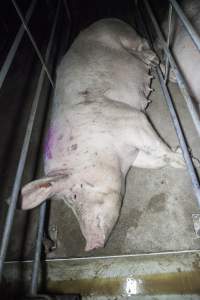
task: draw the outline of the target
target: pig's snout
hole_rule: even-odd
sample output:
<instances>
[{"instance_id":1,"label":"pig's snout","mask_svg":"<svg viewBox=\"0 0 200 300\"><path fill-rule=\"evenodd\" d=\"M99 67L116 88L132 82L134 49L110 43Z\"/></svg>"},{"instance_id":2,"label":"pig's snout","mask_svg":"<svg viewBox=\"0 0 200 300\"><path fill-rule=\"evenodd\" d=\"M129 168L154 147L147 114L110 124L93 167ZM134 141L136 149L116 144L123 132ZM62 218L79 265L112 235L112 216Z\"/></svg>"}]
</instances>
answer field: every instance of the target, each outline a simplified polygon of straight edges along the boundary
<instances>
[{"instance_id":1,"label":"pig's snout","mask_svg":"<svg viewBox=\"0 0 200 300\"><path fill-rule=\"evenodd\" d=\"M86 241L85 251L90 251L95 249L104 247L106 241L105 236L104 234L100 234L98 235L90 236Z\"/></svg>"},{"instance_id":2,"label":"pig's snout","mask_svg":"<svg viewBox=\"0 0 200 300\"><path fill-rule=\"evenodd\" d=\"M85 251L90 251L99 248L103 247L108 239L112 230L116 223L118 218L121 205L121 195L116 192L112 192L108 194L101 193L100 195L101 199L96 200L89 203L89 207L82 207L83 211L77 216L80 224L81 230L86 240L86 244Z\"/></svg>"}]
</instances>

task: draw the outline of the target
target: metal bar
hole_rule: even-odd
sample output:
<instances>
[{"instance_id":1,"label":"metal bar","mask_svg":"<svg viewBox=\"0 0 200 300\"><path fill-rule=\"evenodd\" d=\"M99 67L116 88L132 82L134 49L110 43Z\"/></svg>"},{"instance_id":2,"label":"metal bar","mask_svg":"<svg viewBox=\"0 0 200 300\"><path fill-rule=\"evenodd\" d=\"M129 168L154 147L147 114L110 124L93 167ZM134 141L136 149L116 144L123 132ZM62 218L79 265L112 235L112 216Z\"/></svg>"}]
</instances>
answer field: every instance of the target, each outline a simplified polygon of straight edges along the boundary
<instances>
[{"instance_id":1,"label":"metal bar","mask_svg":"<svg viewBox=\"0 0 200 300\"><path fill-rule=\"evenodd\" d=\"M169 10L168 25L168 29L167 42L167 46L168 50L170 46L171 33L172 29L171 31L172 14L173 9L171 4L170 3ZM167 83L169 72L169 60L167 56L166 55L165 53L166 58L165 61L165 79L164 77L165 84Z\"/></svg>"},{"instance_id":2,"label":"metal bar","mask_svg":"<svg viewBox=\"0 0 200 300\"><path fill-rule=\"evenodd\" d=\"M200 38L197 32L194 28L191 23L188 19L183 11L177 2L178 1L173 0L169 0L173 6L176 12L190 36L198 50L200 51Z\"/></svg>"},{"instance_id":3,"label":"metal bar","mask_svg":"<svg viewBox=\"0 0 200 300\"><path fill-rule=\"evenodd\" d=\"M31 287L30 291L31 295L33 295L37 294L38 284L39 269L41 256L42 247L42 243L44 228L45 217L46 211L46 203L43 203L40 208L39 221L36 243L36 244L32 274ZM55 31L58 19L60 9L60 5L61 1L59 0L57 6L55 17L48 46L45 58L47 62L48 61L49 55L52 48L53 41L54 39ZM42 68L40 75L39 82L41 79L43 83L44 72L44 68Z\"/></svg>"},{"instance_id":4,"label":"metal bar","mask_svg":"<svg viewBox=\"0 0 200 300\"><path fill-rule=\"evenodd\" d=\"M18 31L14 41L8 53L4 63L1 69L0 76L0 89L2 86L4 81L10 67L16 52L24 34L25 30L23 25L21 25L19 31ZM25 18L27 25L33 13L35 6L37 0L33 0L29 8Z\"/></svg>"},{"instance_id":5,"label":"metal bar","mask_svg":"<svg viewBox=\"0 0 200 300\"><path fill-rule=\"evenodd\" d=\"M33 295L37 294L38 285L39 269L40 260L41 258L42 242L44 230L44 223L46 212L46 202L45 202L41 205L40 209L39 218L39 223L37 235L35 252L32 271L32 276L31 285L30 294Z\"/></svg>"},{"instance_id":6,"label":"metal bar","mask_svg":"<svg viewBox=\"0 0 200 300\"><path fill-rule=\"evenodd\" d=\"M192 183L193 189L197 199L198 205L200 208L200 187L198 178L192 162L192 159L188 150L185 138L180 123L178 119L178 116L174 107L174 105L164 81L160 67L157 67L156 70L159 81L164 95L168 106L173 123L182 151L186 164L188 172L190 176Z\"/></svg>"},{"instance_id":7,"label":"metal bar","mask_svg":"<svg viewBox=\"0 0 200 300\"><path fill-rule=\"evenodd\" d=\"M53 88L54 86L53 80L49 72L45 62L41 54L33 37L31 33L23 16L15 0L11 0L14 6L21 21L24 27L35 50L41 63L43 66L49 80L52 86Z\"/></svg>"},{"instance_id":8,"label":"metal bar","mask_svg":"<svg viewBox=\"0 0 200 300\"><path fill-rule=\"evenodd\" d=\"M11 199L6 219L0 250L0 283L2 279L3 266L5 259L9 241L15 211L19 193L25 164L26 160L32 132L34 122L41 92L45 76L45 69L43 64L38 83L32 106L28 123L22 148L15 178L14 185L12 190ZM52 29L51 35L46 53L45 57L46 61L48 61L55 31L57 18L58 18L58 13L57 13Z\"/></svg>"},{"instance_id":9,"label":"metal bar","mask_svg":"<svg viewBox=\"0 0 200 300\"><path fill-rule=\"evenodd\" d=\"M156 72L164 95L168 106L173 123L181 148L186 164L187 169L191 179L194 192L197 199L198 205L200 208L200 187L198 177L194 168L191 156L188 150L186 140L184 136L178 116L175 109L167 87L164 81L161 70L160 66L156 67ZM143 20L142 15L140 12L141 19L145 29L145 31L148 37L150 44L152 44L152 42L145 25L144 21ZM143 2L147 3L147 0Z\"/></svg>"},{"instance_id":10,"label":"metal bar","mask_svg":"<svg viewBox=\"0 0 200 300\"><path fill-rule=\"evenodd\" d=\"M68 21L71 27L71 16L68 4L68 1L67 0L63 0L65 10Z\"/></svg>"},{"instance_id":11,"label":"metal bar","mask_svg":"<svg viewBox=\"0 0 200 300\"><path fill-rule=\"evenodd\" d=\"M69 27L68 27L66 39L68 44L67 46L69 46L70 35L71 31L71 25L72 23L71 16L69 8L68 2L67 0L63 0L64 7L66 14L68 22Z\"/></svg>"},{"instance_id":12,"label":"metal bar","mask_svg":"<svg viewBox=\"0 0 200 300\"><path fill-rule=\"evenodd\" d=\"M200 119L191 97L186 86L187 86L185 81L179 70L175 61L172 55L171 56L171 52L167 47L167 45L162 34L158 24L149 5L148 1L143 1L144 4L151 19L158 36L160 41L161 41L163 48L169 60L171 66L174 72L181 92L186 102L187 106L192 118L197 131L200 137Z\"/></svg>"},{"instance_id":13,"label":"metal bar","mask_svg":"<svg viewBox=\"0 0 200 300\"><path fill-rule=\"evenodd\" d=\"M185 250L169 251L157 252L147 253L127 254L112 255L102 256L91 256L80 257L60 258L52 258L42 260L46 263L51 262L51 263L62 262L69 262L89 260L94 260L98 259L103 260L108 259L133 258L148 257L152 257L160 255L160 256L164 256L180 254L199 254L200 256L200 250L198 249L194 249L196 250ZM27 263L25 264L33 263L33 260L10 260L12 261L7 261L6 260L5 265L16 264L20 263L18 264Z\"/></svg>"}]
</instances>

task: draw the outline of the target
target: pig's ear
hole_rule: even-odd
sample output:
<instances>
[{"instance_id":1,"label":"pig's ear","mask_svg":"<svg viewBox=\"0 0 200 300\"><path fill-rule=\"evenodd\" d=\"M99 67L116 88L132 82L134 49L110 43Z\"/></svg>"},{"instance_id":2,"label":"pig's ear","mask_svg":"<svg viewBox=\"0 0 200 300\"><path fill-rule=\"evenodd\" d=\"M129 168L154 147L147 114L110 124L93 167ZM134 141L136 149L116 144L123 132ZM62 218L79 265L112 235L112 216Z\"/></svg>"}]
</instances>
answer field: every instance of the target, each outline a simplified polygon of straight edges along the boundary
<instances>
[{"instance_id":1,"label":"pig's ear","mask_svg":"<svg viewBox=\"0 0 200 300\"><path fill-rule=\"evenodd\" d=\"M56 176L54 177L45 177L34 181L29 183L22 188L21 193L20 205L21 209L25 209L24 210L33 208L37 206L43 202L47 199L52 197L55 193L62 189L63 183L64 182L66 183L67 176Z\"/></svg>"}]
</instances>

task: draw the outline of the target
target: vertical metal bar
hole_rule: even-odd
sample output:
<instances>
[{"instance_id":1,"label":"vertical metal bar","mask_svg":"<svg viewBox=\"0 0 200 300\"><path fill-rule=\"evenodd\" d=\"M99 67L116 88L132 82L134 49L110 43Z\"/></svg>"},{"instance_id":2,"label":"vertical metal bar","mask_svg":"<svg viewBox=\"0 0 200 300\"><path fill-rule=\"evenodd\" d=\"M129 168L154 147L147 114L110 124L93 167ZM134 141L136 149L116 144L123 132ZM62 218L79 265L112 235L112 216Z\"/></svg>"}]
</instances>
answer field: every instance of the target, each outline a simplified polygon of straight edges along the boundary
<instances>
[{"instance_id":1,"label":"vertical metal bar","mask_svg":"<svg viewBox=\"0 0 200 300\"><path fill-rule=\"evenodd\" d=\"M18 31L14 41L8 53L4 63L1 69L0 76L0 89L2 86L4 81L10 67L16 52L24 34L25 30L23 26L24 25L21 25L19 31ZM35 6L37 0L33 0L29 8L25 18L27 25L33 13Z\"/></svg>"},{"instance_id":2,"label":"vertical metal bar","mask_svg":"<svg viewBox=\"0 0 200 300\"><path fill-rule=\"evenodd\" d=\"M36 245L34 259L32 273L31 288L30 292L32 296L33 295L37 294L38 285L39 269L41 256L42 246L42 241L44 229L45 216L46 212L46 203L43 203L40 208L39 221L37 236L36 241ZM52 46L54 38L55 32L56 27L60 9L60 5L61 1L59 0L57 6L56 13L54 21L48 46L46 56L46 61L48 61L49 56ZM43 67L40 75L39 82L41 79L43 83L43 80L44 69Z\"/></svg>"},{"instance_id":3,"label":"vertical metal bar","mask_svg":"<svg viewBox=\"0 0 200 300\"><path fill-rule=\"evenodd\" d=\"M168 49L165 41L158 24L149 5L148 0L144 1L143 0L144 6L145 6L154 26L155 29L159 39L161 42L164 50L169 60L171 66L174 72L181 92L186 102L189 111L193 120L196 129L200 137L200 118L195 107L191 97L186 86L187 86L185 81L179 70L175 61L172 55L171 56L171 51Z\"/></svg>"},{"instance_id":4,"label":"vertical metal bar","mask_svg":"<svg viewBox=\"0 0 200 300\"><path fill-rule=\"evenodd\" d=\"M191 156L189 152L187 147L187 143L183 133L179 119L175 109L167 87L164 81L164 79L162 75L161 69L159 66L156 68L156 72L164 95L168 106L173 123L181 148L186 164L187 169L191 179L194 192L197 199L198 206L200 207L200 187L198 177L194 168ZM138 9L143 26L146 34L147 34L149 41L150 45L152 42L150 35L149 35L144 21L141 13L139 9Z\"/></svg>"},{"instance_id":5,"label":"vertical metal bar","mask_svg":"<svg viewBox=\"0 0 200 300\"><path fill-rule=\"evenodd\" d=\"M32 275L31 285L30 294L33 295L37 294L38 286L39 268L41 256L42 244L44 229L44 224L46 212L46 202L45 202L40 206L39 213L39 222L37 234L35 251L34 260L33 262Z\"/></svg>"},{"instance_id":6,"label":"vertical metal bar","mask_svg":"<svg viewBox=\"0 0 200 300\"><path fill-rule=\"evenodd\" d=\"M69 8L68 2L67 0L63 0L64 7L66 14L68 22L69 27L68 25L68 27L66 40L67 40L68 45L69 47L69 42L71 30L71 25L72 23L71 16Z\"/></svg>"},{"instance_id":7,"label":"vertical metal bar","mask_svg":"<svg viewBox=\"0 0 200 300\"><path fill-rule=\"evenodd\" d=\"M25 164L26 160L32 132L34 122L36 113L43 84L45 76L45 69L43 65L42 68L33 102L27 127L23 144L18 165L16 175L12 192L11 199L6 219L0 250L0 283L2 279L3 266L5 259L9 241L15 211L19 193ZM58 19L58 7L57 11L51 34L45 57L46 61L48 61L55 31L57 19Z\"/></svg>"},{"instance_id":8,"label":"vertical metal bar","mask_svg":"<svg viewBox=\"0 0 200 300\"><path fill-rule=\"evenodd\" d=\"M71 17L69 8L68 3L68 1L67 0L63 0L65 10L68 21L71 26Z\"/></svg>"},{"instance_id":9,"label":"vertical metal bar","mask_svg":"<svg viewBox=\"0 0 200 300\"><path fill-rule=\"evenodd\" d=\"M177 2L178 1L173 0L169 0L174 8L176 12L186 29L194 43L198 50L200 51L200 38L197 32L194 28L191 23L185 15L183 11Z\"/></svg>"},{"instance_id":10,"label":"vertical metal bar","mask_svg":"<svg viewBox=\"0 0 200 300\"><path fill-rule=\"evenodd\" d=\"M197 199L198 206L200 207L200 187L198 178L194 168L190 154L188 150L185 138L179 121L178 118L175 108L167 88L163 79L162 73L160 67L156 68L158 78L164 95L168 106L173 123L182 151L186 164L188 172L190 176L194 192Z\"/></svg>"},{"instance_id":11,"label":"vertical metal bar","mask_svg":"<svg viewBox=\"0 0 200 300\"><path fill-rule=\"evenodd\" d=\"M169 11L168 24L168 28L167 43L167 47L169 50L170 45L171 35L171 27L172 17L172 13L173 9L171 3L169 6ZM165 79L164 77L165 84L167 83L169 71L169 60L167 56L166 55L165 53Z\"/></svg>"},{"instance_id":12,"label":"vertical metal bar","mask_svg":"<svg viewBox=\"0 0 200 300\"><path fill-rule=\"evenodd\" d=\"M22 23L24 27L35 50L42 65L52 86L53 88L54 86L54 84L52 79L45 62L41 54L33 37L31 33L23 16L15 0L11 0L16 10L19 17L20 18Z\"/></svg>"}]
</instances>

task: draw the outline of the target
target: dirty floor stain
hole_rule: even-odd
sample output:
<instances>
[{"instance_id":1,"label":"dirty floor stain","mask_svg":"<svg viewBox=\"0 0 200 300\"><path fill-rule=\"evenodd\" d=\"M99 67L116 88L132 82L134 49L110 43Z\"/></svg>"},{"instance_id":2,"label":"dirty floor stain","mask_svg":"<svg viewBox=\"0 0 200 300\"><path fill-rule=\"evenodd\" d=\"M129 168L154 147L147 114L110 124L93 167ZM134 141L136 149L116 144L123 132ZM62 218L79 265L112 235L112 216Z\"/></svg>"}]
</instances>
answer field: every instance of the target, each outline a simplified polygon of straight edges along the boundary
<instances>
[{"instance_id":1,"label":"dirty floor stain","mask_svg":"<svg viewBox=\"0 0 200 300\"><path fill-rule=\"evenodd\" d=\"M58 292L61 293L79 293L84 296L103 296L126 295L126 296L148 294L148 295L165 294L200 294L200 271L182 272L180 271L176 273L158 274L149 275L124 277L108 278L102 278L71 280L53 282L49 281L47 283L47 290L54 293Z\"/></svg>"}]
</instances>

